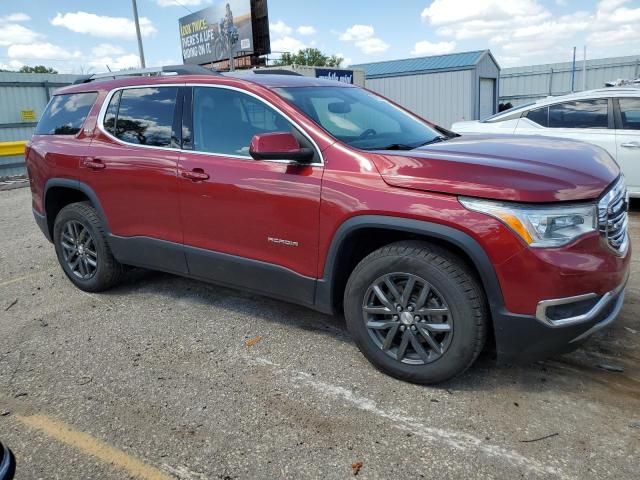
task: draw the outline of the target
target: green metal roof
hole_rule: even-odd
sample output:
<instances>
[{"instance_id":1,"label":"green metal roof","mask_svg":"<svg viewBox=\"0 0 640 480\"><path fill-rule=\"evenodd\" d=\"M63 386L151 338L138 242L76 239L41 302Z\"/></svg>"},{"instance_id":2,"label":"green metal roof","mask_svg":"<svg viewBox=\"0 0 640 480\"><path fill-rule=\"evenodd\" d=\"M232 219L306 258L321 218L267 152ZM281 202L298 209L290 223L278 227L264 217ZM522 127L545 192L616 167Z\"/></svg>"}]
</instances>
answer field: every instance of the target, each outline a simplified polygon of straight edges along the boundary
<instances>
[{"instance_id":1,"label":"green metal roof","mask_svg":"<svg viewBox=\"0 0 640 480\"><path fill-rule=\"evenodd\" d=\"M366 78L371 78L421 73L425 72L443 70L457 70L473 68L488 50L481 50L477 51L463 52L444 55L404 59L362 64L351 65L351 67L364 70Z\"/></svg>"}]
</instances>

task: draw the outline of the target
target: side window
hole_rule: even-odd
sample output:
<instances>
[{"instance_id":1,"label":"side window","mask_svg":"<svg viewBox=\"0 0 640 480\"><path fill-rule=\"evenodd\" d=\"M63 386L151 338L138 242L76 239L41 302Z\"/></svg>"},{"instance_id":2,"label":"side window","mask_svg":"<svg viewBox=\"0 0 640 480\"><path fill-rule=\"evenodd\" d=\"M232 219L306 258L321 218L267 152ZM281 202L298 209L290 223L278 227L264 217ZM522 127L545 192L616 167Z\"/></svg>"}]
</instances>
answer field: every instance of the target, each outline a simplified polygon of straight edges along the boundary
<instances>
[{"instance_id":1,"label":"side window","mask_svg":"<svg viewBox=\"0 0 640 480\"><path fill-rule=\"evenodd\" d=\"M54 96L47 106L35 130L35 134L40 135L74 135L79 132L89 112L97 97L97 92L59 95Z\"/></svg>"},{"instance_id":2,"label":"side window","mask_svg":"<svg viewBox=\"0 0 640 480\"><path fill-rule=\"evenodd\" d=\"M549 128L608 128L608 99L595 99L593 100L584 100L569 102L553 105L549 107Z\"/></svg>"},{"instance_id":3,"label":"side window","mask_svg":"<svg viewBox=\"0 0 640 480\"><path fill-rule=\"evenodd\" d=\"M174 87L153 87L149 88L130 88L122 91L115 126L115 136L123 141L134 144L165 147L170 147L176 135L173 131L174 113L178 89ZM108 119L105 115L105 128Z\"/></svg>"},{"instance_id":4,"label":"side window","mask_svg":"<svg viewBox=\"0 0 640 480\"><path fill-rule=\"evenodd\" d=\"M115 125L117 114L120 98L122 92L118 90L112 97L109 104L104 117L103 123L104 127L107 131L113 135L115 135Z\"/></svg>"},{"instance_id":5,"label":"side window","mask_svg":"<svg viewBox=\"0 0 640 480\"><path fill-rule=\"evenodd\" d=\"M619 101L620 110L622 121L622 129L640 130L640 98L621 98Z\"/></svg>"},{"instance_id":6,"label":"side window","mask_svg":"<svg viewBox=\"0 0 640 480\"><path fill-rule=\"evenodd\" d=\"M229 89L209 87L194 87L193 92L193 136L194 150L198 151L249 157L249 148L252 138L255 134L272 132L293 131L293 126L280 114L265 104L244 93Z\"/></svg>"},{"instance_id":7,"label":"side window","mask_svg":"<svg viewBox=\"0 0 640 480\"><path fill-rule=\"evenodd\" d=\"M533 122L545 127L549 126L548 125L548 117L549 107L545 107L531 110L525 114L526 118Z\"/></svg>"}]
</instances>

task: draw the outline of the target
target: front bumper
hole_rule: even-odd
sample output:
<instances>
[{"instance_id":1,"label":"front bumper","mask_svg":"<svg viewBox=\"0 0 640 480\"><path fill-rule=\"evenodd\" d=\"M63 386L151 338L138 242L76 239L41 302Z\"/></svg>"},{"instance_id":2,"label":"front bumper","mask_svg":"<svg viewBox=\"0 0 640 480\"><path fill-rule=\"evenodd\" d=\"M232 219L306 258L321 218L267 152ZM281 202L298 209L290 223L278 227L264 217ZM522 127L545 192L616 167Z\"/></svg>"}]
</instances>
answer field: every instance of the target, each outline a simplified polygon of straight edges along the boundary
<instances>
[{"instance_id":1,"label":"front bumper","mask_svg":"<svg viewBox=\"0 0 640 480\"><path fill-rule=\"evenodd\" d=\"M530 361L540 359L555 354L565 353L573 350L579 346L581 341L585 339L595 332L609 325L618 317L624 302L624 289L626 281L621 285L602 296L587 312L571 318L571 322L554 325L545 318L511 313L504 310L494 316L494 323L498 358L502 361Z\"/></svg>"}]
</instances>

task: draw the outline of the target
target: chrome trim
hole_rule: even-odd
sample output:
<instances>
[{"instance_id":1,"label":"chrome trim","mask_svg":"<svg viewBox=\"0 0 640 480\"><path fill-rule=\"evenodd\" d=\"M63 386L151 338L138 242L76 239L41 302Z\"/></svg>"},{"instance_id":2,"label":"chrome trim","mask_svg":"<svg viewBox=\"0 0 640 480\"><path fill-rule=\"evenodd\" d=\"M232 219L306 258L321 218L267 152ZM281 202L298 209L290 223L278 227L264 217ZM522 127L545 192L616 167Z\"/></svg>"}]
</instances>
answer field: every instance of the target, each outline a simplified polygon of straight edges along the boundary
<instances>
[{"instance_id":1,"label":"chrome trim","mask_svg":"<svg viewBox=\"0 0 640 480\"><path fill-rule=\"evenodd\" d=\"M246 156L188 150L180 148L164 147L136 144L125 142L110 134L104 127L103 122L106 111L113 95L117 92L122 90L142 88L179 87L195 87L220 88L237 91L252 97L273 109L281 115L287 120L305 136L312 144L320 158L320 162L306 163L303 165L316 166L324 166L324 158L321 150L312 137L298 123L276 106L257 95L241 88L227 85L215 84L187 83L163 83L161 84L151 84L124 86L115 88L108 93L101 106L96 124L99 130L110 139L121 145L146 149L153 149L177 152L186 152L195 154L237 159L247 161L258 161L249 156ZM291 160L275 160L260 160L260 162L278 163L285 164L300 164Z\"/></svg>"},{"instance_id":2,"label":"chrome trim","mask_svg":"<svg viewBox=\"0 0 640 480\"><path fill-rule=\"evenodd\" d=\"M629 246L628 223L628 215L627 213L629 204L628 193L622 174L609 190L602 196L597 205L598 213L598 230L605 240L609 250L618 256L623 256L627 253Z\"/></svg>"},{"instance_id":3,"label":"chrome trim","mask_svg":"<svg viewBox=\"0 0 640 480\"><path fill-rule=\"evenodd\" d=\"M589 311L584 314L557 320L553 320L547 317L546 312L549 307L554 306L567 304L598 297L597 293L591 293L570 297L556 299L544 300L539 302L536 309L536 318L547 326L555 328L562 327L587 322L592 320L608 305L612 298L624 290L628 279L628 274L624 281L616 288L604 294L600 299Z\"/></svg>"},{"instance_id":4,"label":"chrome trim","mask_svg":"<svg viewBox=\"0 0 640 480\"><path fill-rule=\"evenodd\" d=\"M578 336L569 342L570 343L576 342L581 340L606 327L616 319L620 312L622 308L624 301L624 296L625 292L623 290L616 301L616 305L612 311L606 318L594 325L589 329Z\"/></svg>"}]
</instances>

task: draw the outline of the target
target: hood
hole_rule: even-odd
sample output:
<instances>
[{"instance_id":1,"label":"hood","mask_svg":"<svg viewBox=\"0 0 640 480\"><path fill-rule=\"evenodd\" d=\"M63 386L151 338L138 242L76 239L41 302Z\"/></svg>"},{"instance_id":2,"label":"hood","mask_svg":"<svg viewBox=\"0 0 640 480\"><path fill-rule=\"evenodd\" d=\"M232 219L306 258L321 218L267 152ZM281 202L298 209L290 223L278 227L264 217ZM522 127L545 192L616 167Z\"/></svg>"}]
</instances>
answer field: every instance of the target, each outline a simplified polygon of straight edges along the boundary
<instances>
[{"instance_id":1,"label":"hood","mask_svg":"<svg viewBox=\"0 0 640 480\"><path fill-rule=\"evenodd\" d=\"M536 136L500 136L475 135L454 138L447 141L407 151L378 151L373 160L386 183L399 187L508 201L529 202L578 201L597 198L619 175L619 167L605 150L590 144L569 140Z\"/></svg>"}]
</instances>

